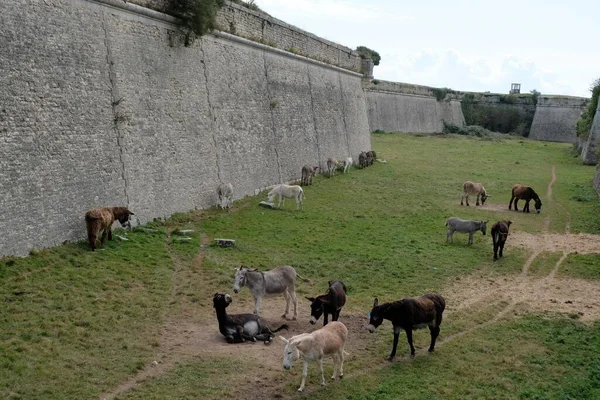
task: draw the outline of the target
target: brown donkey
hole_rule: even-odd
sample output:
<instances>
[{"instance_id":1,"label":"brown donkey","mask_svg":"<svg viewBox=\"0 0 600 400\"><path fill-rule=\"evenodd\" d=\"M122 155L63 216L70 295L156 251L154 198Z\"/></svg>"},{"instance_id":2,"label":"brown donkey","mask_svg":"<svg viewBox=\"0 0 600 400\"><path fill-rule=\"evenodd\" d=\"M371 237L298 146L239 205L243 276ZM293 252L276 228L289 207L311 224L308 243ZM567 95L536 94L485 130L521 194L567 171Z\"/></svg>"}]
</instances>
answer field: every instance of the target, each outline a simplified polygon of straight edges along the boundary
<instances>
[{"instance_id":1,"label":"brown donkey","mask_svg":"<svg viewBox=\"0 0 600 400\"><path fill-rule=\"evenodd\" d=\"M124 226L129 225L129 216L135 214L127 209L127 207L106 207L90 209L85 215L85 217L89 244L94 252L96 248L96 241L99 235L102 245L108 236L108 240L112 240L112 235L111 228L114 221L117 220Z\"/></svg>"}]
</instances>

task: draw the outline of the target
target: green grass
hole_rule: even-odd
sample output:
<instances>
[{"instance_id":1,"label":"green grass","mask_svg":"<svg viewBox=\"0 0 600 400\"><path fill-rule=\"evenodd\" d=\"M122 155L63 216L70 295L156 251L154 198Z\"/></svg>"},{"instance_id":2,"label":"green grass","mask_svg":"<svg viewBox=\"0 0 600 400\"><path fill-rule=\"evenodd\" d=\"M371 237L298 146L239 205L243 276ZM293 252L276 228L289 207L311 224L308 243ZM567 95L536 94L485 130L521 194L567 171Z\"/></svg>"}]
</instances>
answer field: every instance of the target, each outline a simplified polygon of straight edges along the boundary
<instances>
[{"instance_id":1,"label":"green grass","mask_svg":"<svg viewBox=\"0 0 600 400\"><path fill-rule=\"evenodd\" d=\"M502 260L493 263L491 237L476 233L473 246L467 245L467 235L455 234L454 244L445 244L445 218L512 219L511 231L542 233L546 216L550 216L549 232L563 233L569 220L571 232L598 233L600 204L590 184L595 168L581 165L572 155L568 145L510 138L489 140L450 136L417 136L397 134L374 134L372 146L386 163L329 178L319 175L307 189L303 211L295 211L291 200L280 211L258 207L265 194L237 201L230 212L213 209L173 216L168 220L148 225L157 231L119 232L131 240L109 242L98 252L90 252L85 243L70 244L42 251L30 257L0 259L0 297L5 300L0 312L0 398L94 399L151 364L160 348L159 331L166 320L178 319L199 324L214 316L210 300L215 291L231 291L234 266L247 265L266 270L278 265L292 265L311 282L297 285L300 297L325 290L328 279L344 279L350 298L343 314L368 312L376 295L382 302L432 291L445 293L450 284L467 275L487 277L518 274L531 251L507 246ZM453 312L451 303L443 324L441 339L466 330L476 329L440 347L433 356L418 354L414 360L390 365L381 362L391 347L391 327L388 322L373 335L364 335L365 348L346 364L347 380L318 389L313 365L308 381L314 398L575 398L575 392L592 399L598 392L598 324L589 327L560 314L548 320L538 316L514 317L475 330L507 306L499 303L470 312ZM194 358L124 394L119 398L219 398L230 395L233 381L260 372L260 360L248 360ZM511 188L516 182L531 185L543 199L542 215L507 211ZM598 255L569 255L557 274L597 280L600 266ZM459 205L464 180L481 181L492 196L487 202L499 211ZM541 254L531 266L531 276L546 276L561 254ZM290 375L281 370L282 397L294 397L301 368L298 364ZM209 244L214 237L235 238L237 247L224 249ZM557 175L551 200L545 197L553 165ZM248 290L235 296L237 304L252 307ZM427 346L428 333L421 331L415 334L416 347ZM174 230L193 229L191 241L181 241ZM407 346L403 335L398 354L406 354ZM254 385L250 377L238 383ZM202 245L204 260L197 257Z\"/></svg>"}]
</instances>

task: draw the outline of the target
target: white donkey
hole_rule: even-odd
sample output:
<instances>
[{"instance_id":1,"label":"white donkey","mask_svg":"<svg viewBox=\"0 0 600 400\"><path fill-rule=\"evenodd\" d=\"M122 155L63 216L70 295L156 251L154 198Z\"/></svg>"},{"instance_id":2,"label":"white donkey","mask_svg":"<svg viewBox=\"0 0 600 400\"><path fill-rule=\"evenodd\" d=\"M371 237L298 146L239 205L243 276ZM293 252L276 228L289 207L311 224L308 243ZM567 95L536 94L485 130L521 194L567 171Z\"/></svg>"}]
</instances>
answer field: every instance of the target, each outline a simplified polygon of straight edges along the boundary
<instances>
[{"instance_id":1,"label":"white donkey","mask_svg":"<svg viewBox=\"0 0 600 400\"><path fill-rule=\"evenodd\" d=\"M222 209L226 208L230 208L232 206L233 198L233 187L231 183L222 183L217 187L217 192L219 200L219 204Z\"/></svg>"},{"instance_id":2,"label":"white donkey","mask_svg":"<svg viewBox=\"0 0 600 400\"><path fill-rule=\"evenodd\" d=\"M278 207L281 207L284 203L285 198L294 198L296 202L296 209L301 209L304 195L303 190L301 186L295 185L278 184L267 194L269 203L273 203L273 200L277 195L278 199Z\"/></svg>"},{"instance_id":3,"label":"white donkey","mask_svg":"<svg viewBox=\"0 0 600 400\"><path fill-rule=\"evenodd\" d=\"M293 362L297 360L302 353L304 361L302 380L301 384L297 391L301 392L304 388L308 371L308 366L311 361L315 360L319 362L322 378L322 385L326 384L323 368L323 357L331 355L333 359L334 369L332 379L335 379L339 364L339 377L343 378L344 349L348 331L344 324L338 321L333 321L326 325L322 328L311 333L304 333L294 336L288 340L281 336L279 336L286 344L284 351L283 365L284 369L289 370Z\"/></svg>"},{"instance_id":4,"label":"white donkey","mask_svg":"<svg viewBox=\"0 0 600 400\"><path fill-rule=\"evenodd\" d=\"M346 174L349 168L353 163L353 161L352 157L349 157L345 159L344 162L343 172Z\"/></svg>"},{"instance_id":5,"label":"white donkey","mask_svg":"<svg viewBox=\"0 0 600 400\"><path fill-rule=\"evenodd\" d=\"M290 300L294 302L294 311L293 320L297 319L297 296L295 290L296 277L299 277L305 281L309 280L297 274L294 268L290 266L279 266L267 272L263 272L243 266L238 267L240 268L235 268L236 272L233 289L234 293L238 293L243 286L247 286L253 295L255 302L255 314L259 315L262 297L266 296L279 294L283 293L286 300L286 306L285 311L282 317L286 318L289 311Z\"/></svg>"}]
</instances>

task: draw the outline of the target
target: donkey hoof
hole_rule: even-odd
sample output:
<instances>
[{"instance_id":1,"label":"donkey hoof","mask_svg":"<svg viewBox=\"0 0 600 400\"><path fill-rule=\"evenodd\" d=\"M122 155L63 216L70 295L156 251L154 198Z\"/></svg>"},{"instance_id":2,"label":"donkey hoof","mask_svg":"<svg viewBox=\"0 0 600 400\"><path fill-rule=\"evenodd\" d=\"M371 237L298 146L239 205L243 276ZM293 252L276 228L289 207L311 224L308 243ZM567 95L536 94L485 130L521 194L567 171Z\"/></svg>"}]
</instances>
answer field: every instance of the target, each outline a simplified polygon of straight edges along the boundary
<instances>
[{"instance_id":1,"label":"donkey hoof","mask_svg":"<svg viewBox=\"0 0 600 400\"><path fill-rule=\"evenodd\" d=\"M387 361L391 361L390 362L394 359L394 356L388 356L384 359Z\"/></svg>"},{"instance_id":2,"label":"donkey hoof","mask_svg":"<svg viewBox=\"0 0 600 400\"><path fill-rule=\"evenodd\" d=\"M298 392L302 392L304 390L302 388L298 388L297 390Z\"/></svg>"}]
</instances>

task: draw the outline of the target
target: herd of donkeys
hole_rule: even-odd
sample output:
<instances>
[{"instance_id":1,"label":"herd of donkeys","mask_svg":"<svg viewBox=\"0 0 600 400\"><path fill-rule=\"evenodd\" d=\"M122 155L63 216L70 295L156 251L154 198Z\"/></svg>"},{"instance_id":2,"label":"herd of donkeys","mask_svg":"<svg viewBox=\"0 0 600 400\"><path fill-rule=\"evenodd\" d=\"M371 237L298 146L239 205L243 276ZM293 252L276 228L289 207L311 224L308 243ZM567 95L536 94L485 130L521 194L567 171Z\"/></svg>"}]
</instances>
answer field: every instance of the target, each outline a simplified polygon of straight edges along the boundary
<instances>
[{"instance_id":1,"label":"herd of donkeys","mask_svg":"<svg viewBox=\"0 0 600 400\"><path fill-rule=\"evenodd\" d=\"M226 309L232 301L230 294L216 293L213 297L213 303L216 313L220 332L228 343L234 343L262 341L266 344L270 343L278 331L289 328L286 323L273 330L266 321L259 316L262 298L270 295L283 294L286 300L286 307L282 318L287 318L291 302L294 306L293 321L297 316L297 298L295 288L297 278L308 280L298 274L292 266L279 266L266 272L240 265L236 270L233 289L236 294L243 286L248 287L254 297L255 305L254 313L238 314L227 314ZM283 368L290 369L293 362L302 356L304 363L301 385L297 391L302 391L305 386L308 365L312 360L319 363L322 382L324 386L323 357L332 356L334 368L332 379L343 376L344 349L348 333L346 326L338 320L342 308L346 302L346 287L341 280L329 281L327 291L319 296L306 298L311 302L311 325L323 315L323 327L310 333L302 333L288 339L279 336L284 343ZM386 359L391 360L395 357L400 331L405 330L412 358L415 354L412 337L412 330L428 327L431 337L429 352L433 351L439 332L445 305L445 299L440 294L427 294L414 298L407 297L397 301L380 304L375 297L366 329L372 333L385 319L392 322L394 335L392 350ZM98 237L102 244L106 239L112 240L111 225L118 220L122 226L127 226L133 213L126 207L106 207L89 210L85 216L90 247L95 250ZM488 221L465 220L454 217L446 219L448 229L446 241L452 241L454 232L469 233L469 244L473 243L473 234L480 230L485 236ZM518 200L525 200L523 212L529 212L529 202L534 199L536 212L540 212L542 203L536 192L530 186L514 185L508 210L514 205L516 212ZM278 196L280 204L284 198L296 198L297 207L302 207L302 186L280 184L275 186L268 194L269 202ZM491 230L494 248L494 260L501 257L511 221L504 220L494 223ZM483 205L489 196L482 184L466 181L463 186L461 201L469 205L469 196L476 196L476 205ZM230 208L233 196L232 184L220 184L217 191L221 208ZM347 158L342 163L330 157L327 162L328 172L331 177L339 169L345 173L353 163L352 158ZM309 185L318 168L305 165L302 170L301 185ZM360 153L358 167L363 168L371 165L376 158L375 151Z\"/></svg>"}]
</instances>

